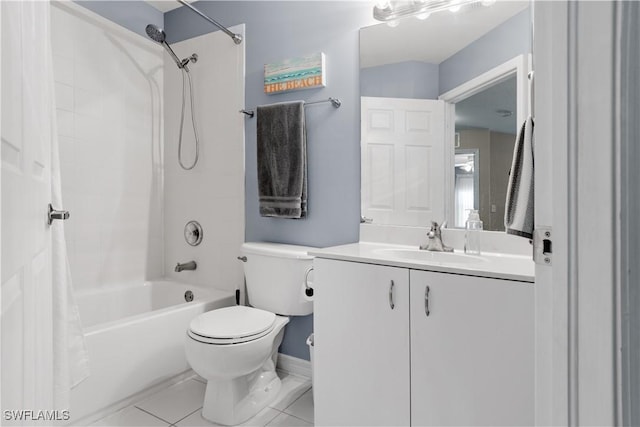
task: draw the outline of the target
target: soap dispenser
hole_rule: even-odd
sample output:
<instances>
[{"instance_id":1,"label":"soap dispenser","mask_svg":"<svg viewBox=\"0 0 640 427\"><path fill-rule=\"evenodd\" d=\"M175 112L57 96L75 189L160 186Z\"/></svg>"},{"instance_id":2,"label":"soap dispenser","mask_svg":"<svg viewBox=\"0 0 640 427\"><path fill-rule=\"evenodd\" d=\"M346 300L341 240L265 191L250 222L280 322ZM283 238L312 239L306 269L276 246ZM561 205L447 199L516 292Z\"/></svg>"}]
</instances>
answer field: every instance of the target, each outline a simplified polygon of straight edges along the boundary
<instances>
[{"instance_id":1,"label":"soap dispenser","mask_svg":"<svg viewBox=\"0 0 640 427\"><path fill-rule=\"evenodd\" d=\"M468 218L466 222L465 242L464 249L464 253L472 255L480 255L481 252L480 247L480 233L483 229L483 223L480 218L478 210L470 210Z\"/></svg>"}]
</instances>

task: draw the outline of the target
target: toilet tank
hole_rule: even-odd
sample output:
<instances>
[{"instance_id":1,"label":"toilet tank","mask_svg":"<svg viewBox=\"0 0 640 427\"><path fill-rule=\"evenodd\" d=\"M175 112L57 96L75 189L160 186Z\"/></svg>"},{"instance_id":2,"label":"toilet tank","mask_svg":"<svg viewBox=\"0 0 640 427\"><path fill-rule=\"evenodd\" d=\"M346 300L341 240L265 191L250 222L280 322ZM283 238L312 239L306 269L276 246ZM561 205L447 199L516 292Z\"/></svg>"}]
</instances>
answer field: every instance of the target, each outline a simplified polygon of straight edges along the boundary
<instances>
[{"instance_id":1,"label":"toilet tank","mask_svg":"<svg viewBox=\"0 0 640 427\"><path fill-rule=\"evenodd\" d=\"M305 294L305 277L312 267L313 257L306 252L317 248L273 243L244 243L241 248L242 255L246 257L246 262L243 263L246 282L248 301L251 306L269 311L281 315L307 315L313 313L313 303ZM310 286L313 280L313 272L309 273L308 277Z\"/></svg>"}]
</instances>

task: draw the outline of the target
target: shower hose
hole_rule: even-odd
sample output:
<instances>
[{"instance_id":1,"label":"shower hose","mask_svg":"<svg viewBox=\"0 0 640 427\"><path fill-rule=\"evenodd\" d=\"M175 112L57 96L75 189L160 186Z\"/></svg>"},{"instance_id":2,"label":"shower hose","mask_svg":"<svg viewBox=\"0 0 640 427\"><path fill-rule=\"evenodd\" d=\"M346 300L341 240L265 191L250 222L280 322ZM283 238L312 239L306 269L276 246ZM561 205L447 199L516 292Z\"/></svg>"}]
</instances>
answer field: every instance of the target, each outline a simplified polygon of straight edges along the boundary
<instances>
[{"instance_id":1,"label":"shower hose","mask_svg":"<svg viewBox=\"0 0 640 427\"><path fill-rule=\"evenodd\" d=\"M199 139L196 122L194 104L193 88L192 81L189 71L183 67L182 69L182 104L179 133L178 156L180 166L185 170L190 170L194 168L198 161L199 157ZM182 157L182 145L185 111L186 85L187 79L188 81L192 123L195 139L195 157L192 164L190 166L186 166L183 162Z\"/></svg>"}]
</instances>

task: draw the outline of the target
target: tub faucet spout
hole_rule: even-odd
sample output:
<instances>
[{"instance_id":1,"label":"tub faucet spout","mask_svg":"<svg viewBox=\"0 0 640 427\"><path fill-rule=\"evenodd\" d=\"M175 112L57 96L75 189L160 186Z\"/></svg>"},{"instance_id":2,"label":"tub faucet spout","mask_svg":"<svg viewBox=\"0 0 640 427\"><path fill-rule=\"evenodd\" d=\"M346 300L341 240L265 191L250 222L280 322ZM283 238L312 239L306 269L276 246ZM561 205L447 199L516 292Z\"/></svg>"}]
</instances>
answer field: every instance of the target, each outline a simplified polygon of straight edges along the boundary
<instances>
[{"instance_id":1,"label":"tub faucet spout","mask_svg":"<svg viewBox=\"0 0 640 427\"><path fill-rule=\"evenodd\" d=\"M175 268L175 272L180 272L186 270L196 270L197 266L196 262L194 261L190 261L182 264L178 262Z\"/></svg>"}]
</instances>

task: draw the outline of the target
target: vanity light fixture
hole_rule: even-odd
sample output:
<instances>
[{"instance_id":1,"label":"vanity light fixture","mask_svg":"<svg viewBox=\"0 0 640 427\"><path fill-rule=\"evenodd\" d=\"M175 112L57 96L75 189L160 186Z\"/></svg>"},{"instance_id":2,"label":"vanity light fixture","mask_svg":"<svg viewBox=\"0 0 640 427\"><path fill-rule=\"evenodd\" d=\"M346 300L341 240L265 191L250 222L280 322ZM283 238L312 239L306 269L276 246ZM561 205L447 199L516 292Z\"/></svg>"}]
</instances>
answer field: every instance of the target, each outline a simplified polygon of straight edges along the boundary
<instances>
[{"instance_id":1,"label":"vanity light fixture","mask_svg":"<svg viewBox=\"0 0 640 427\"><path fill-rule=\"evenodd\" d=\"M495 3L495 0L424 0L402 1L394 0L392 1L378 1L374 7L373 11L373 15L376 20L389 23L408 16L415 16L419 19L427 19L431 13L447 10L456 12L466 6L476 3L482 4L484 6L489 6Z\"/></svg>"}]
</instances>

